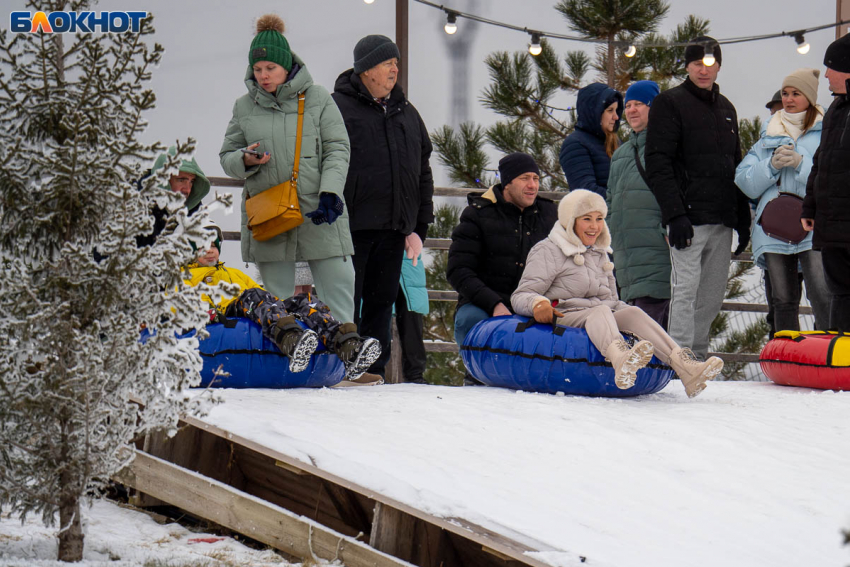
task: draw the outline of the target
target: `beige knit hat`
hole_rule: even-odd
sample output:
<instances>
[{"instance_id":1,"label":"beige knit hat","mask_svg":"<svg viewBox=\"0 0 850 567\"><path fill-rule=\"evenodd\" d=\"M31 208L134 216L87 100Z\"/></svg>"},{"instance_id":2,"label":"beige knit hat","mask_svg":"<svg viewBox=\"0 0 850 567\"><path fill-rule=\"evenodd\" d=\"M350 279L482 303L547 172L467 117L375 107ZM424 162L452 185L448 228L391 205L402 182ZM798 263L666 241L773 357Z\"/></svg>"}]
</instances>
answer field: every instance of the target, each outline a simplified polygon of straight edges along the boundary
<instances>
[{"instance_id":1,"label":"beige knit hat","mask_svg":"<svg viewBox=\"0 0 850 567\"><path fill-rule=\"evenodd\" d=\"M782 88L789 87L797 88L807 99L812 106L817 105L817 94L820 71L816 69L806 68L800 68L783 79Z\"/></svg>"}]
</instances>

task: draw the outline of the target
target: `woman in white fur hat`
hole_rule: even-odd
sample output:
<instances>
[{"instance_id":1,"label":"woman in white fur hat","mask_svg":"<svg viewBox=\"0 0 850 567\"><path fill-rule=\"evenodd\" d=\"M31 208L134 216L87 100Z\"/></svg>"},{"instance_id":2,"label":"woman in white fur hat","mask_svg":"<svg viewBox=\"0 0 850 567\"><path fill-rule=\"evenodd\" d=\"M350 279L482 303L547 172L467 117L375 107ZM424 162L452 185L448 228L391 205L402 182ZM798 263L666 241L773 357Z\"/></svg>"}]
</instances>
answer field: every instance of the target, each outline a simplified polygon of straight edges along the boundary
<instances>
[{"instance_id":1,"label":"woman in white fur hat","mask_svg":"<svg viewBox=\"0 0 850 567\"><path fill-rule=\"evenodd\" d=\"M547 237L530 250L521 282L510 300L516 313L533 317L538 322L585 328L592 342L614 367L616 385L622 389L631 388L635 383L637 371L649 362L654 353L671 366L681 379L689 397L694 397L705 388L705 383L721 372L724 363L715 356L704 362L697 361L689 349L680 348L658 324L638 307L631 306L619 300L613 273L614 266L609 259L611 238L606 222L607 208L604 198L590 191L577 189L564 196L559 205L559 221ZM622 338L620 331L628 332L640 338L631 348Z\"/></svg>"}]
</instances>

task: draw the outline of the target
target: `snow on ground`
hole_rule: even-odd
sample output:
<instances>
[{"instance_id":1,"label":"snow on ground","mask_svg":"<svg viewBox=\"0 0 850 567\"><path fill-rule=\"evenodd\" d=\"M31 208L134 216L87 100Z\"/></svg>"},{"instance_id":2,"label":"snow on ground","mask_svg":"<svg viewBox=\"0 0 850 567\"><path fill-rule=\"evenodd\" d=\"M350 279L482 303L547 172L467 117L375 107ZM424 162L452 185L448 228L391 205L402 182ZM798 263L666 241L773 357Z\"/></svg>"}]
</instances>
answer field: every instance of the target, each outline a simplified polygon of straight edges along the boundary
<instances>
[{"instance_id":1,"label":"snow on ground","mask_svg":"<svg viewBox=\"0 0 850 567\"><path fill-rule=\"evenodd\" d=\"M177 524L160 525L146 514L121 507L109 501L99 501L91 508L84 508L86 522L84 548L84 561L73 565L85 567L287 567L292 565L270 550L260 551L249 548L231 538L192 532ZM67 567L68 563L56 561L57 551L56 527L48 529L42 525L39 516L30 516L24 525L17 519L10 518L8 513L0 514L0 567Z\"/></svg>"},{"instance_id":2,"label":"snow on ground","mask_svg":"<svg viewBox=\"0 0 850 567\"><path fill-rule=\"evenodd\" d=\"M676 380L660 393L634 399L600 399L527 393L485 387L459 388L413 385L388 385L366 388L274 391L266 390L221 390L224 401L204 420L437 516L463 518L541 549L538 559L560 566L576 565L575 556L585 556L589 565L627 567L848 565L850 548L842 547L841 530L850 528L850 392L819 391L748 382L712 383L700 397L689 401Z\"/></svg>"}]
</instances>

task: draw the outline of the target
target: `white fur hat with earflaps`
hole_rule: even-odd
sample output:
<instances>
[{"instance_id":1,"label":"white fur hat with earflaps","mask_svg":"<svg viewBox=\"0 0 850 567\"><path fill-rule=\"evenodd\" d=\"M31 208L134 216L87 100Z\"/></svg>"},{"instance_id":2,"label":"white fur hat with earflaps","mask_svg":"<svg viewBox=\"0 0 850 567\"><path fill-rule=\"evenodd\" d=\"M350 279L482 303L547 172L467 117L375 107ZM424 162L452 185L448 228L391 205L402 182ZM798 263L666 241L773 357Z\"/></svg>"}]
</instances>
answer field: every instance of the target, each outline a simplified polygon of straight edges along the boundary
<instances>
[{"instance_id":1,"label":"white fur hat with earflaps","mask_svg":"<svg viewBox=\"0 0 850 567\"><path fill-rule=\"evenodd\" d=\"M604 220L608 212L606 203L603 197L594 192L582 189L575 189L562 198L558 207L558 216L559 222L555 225L550 233L549 238L559 246L566 256L571 257L578 266L585 263L584 253L588 250L574 230L576 219L592 212L599 212L603 215L602 230L592 248L609 254L613 252L611 248L611 237L607 224ZM603 266L604 271L613 271L614 267L613 263L608 260Z\"/></svg>"}]
</instances>

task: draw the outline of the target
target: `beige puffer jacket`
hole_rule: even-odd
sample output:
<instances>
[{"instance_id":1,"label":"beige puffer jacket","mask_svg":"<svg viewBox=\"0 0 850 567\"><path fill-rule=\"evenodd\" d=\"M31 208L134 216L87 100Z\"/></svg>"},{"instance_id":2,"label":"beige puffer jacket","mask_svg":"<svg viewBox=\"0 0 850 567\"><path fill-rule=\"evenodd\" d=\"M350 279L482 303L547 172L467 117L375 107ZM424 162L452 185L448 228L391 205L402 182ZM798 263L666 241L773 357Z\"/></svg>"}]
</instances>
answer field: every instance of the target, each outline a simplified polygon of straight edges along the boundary
<instances>
[{"instance_id":1,"label":"beige puffer jacket","mask_svg":"<svg viewBox=\"0 0 850 567\"><path fill-rule=\"evenodd\" d=\"M559 222L553 228L548 237L534 246L529 253L523 275L518 287L511 297L512 307L517 314L531 316L535 305L540 302L558 300L557 309L561 311L575 311L605 305L615 311L625 308L627 304L619 300L613 271L614 267L609 258L611 238L606 224L593 247L587 248L572 229L565 229L564 224L573 227L576 217L586 213L590 204L578 203L578 208L568 206L578 200L565 198L559 206ZM598 206L588 209L606 211Z\"/></svg>"}]
</instances>

